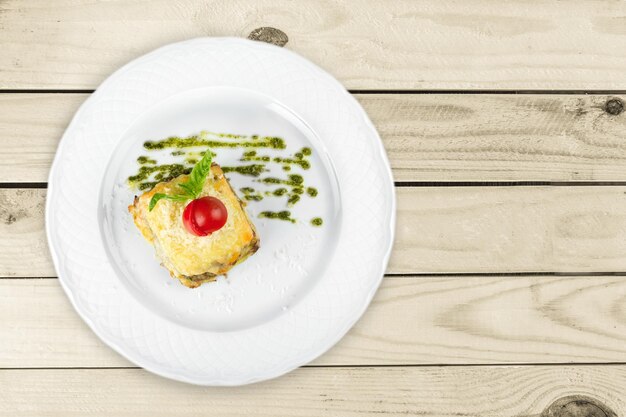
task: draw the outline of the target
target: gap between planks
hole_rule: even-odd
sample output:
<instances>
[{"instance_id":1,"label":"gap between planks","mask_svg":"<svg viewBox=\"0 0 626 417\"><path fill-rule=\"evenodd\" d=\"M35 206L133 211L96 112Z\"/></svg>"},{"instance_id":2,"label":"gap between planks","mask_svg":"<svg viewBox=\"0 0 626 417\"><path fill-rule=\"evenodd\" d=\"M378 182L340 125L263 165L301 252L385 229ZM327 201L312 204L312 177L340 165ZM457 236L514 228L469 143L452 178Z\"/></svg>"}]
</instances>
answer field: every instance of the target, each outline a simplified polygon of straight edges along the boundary
<instances>
[{"instance_id":1,"label":"gap between planks","mask_svg":"<svg viewBox=\"0 0 626 417\"><path fill-rule=\"evenodd\" d=\"M518 181L480 182L444 181L438 182L394 181L394 187L490 187L535 187L542 186L563 187L586 186L626 186L626 181L599 181L595 182L583 181L562 181L558 182L540 181ZM18 183L0 182L0 189L48 189L48 183L44 182L30 182Z\"/></svg>"},{"instance_id":2,"label":"gap between planks","mask_svg":"<svg viewBox=\"0 0 626 417\"><path fill-rule=\"evenodd\" d=\"M352 94L364 95L377 94L383 95L387 94L408 95L445 95L449 94L458 95L626 95L626 90L615 89L603 90L567 90L547 89L541 90L537 89L533 90L509 90L505 89L485 90L429 90L421 89L417 90L403 89L399 90L353 89L346 90ZM92 94L96 90L84 89L0 89L0 94Z\"/></svg>"},{"instance_id":3,"label":"gap between planks","mask_svg":"<svg viewBox=\"0 0 626 417\"><path fill-rule=\"evenodd\" d=\"M615 366L626 366L626 362L620 361L612 362L544 362L522 363L512 363L508 362L500 363L495 362L485 363L452 363L401 364L308 364L300 366L296 369L365 369L369 368L373 369L398 368L480 368L503 367L512 367L519 368L540 366L559 367L570 367L574 366L578 367ZM84 370L141 370L145 368L137 366L62 366L58 367L0 367L0 371L61 371Z\"/></svg>"},{"instance_id":4,"label":"gap between planks","mask_svg":"<svg viewBox=\"0 0 626 417\"><path fill-rule=\"evenodd\" d=\"M478 272L450 273L386 273L383 277L390 278L430 278L445 277L449 278L456 277L521 277L535 276L539 277L544 276L549 277L572 276L582 277L605 276L626 276L626 271L604 272L597 271L579 272L574 271L568 272L548 272L502 272L504 273L486 272L482 273ZM22 276L18 277L8 276L0 276L0 280L35 280L46 279L55 280L59 278L55 276L43 276L39 277L31 276Z\"/></svg>"}]
</instances>

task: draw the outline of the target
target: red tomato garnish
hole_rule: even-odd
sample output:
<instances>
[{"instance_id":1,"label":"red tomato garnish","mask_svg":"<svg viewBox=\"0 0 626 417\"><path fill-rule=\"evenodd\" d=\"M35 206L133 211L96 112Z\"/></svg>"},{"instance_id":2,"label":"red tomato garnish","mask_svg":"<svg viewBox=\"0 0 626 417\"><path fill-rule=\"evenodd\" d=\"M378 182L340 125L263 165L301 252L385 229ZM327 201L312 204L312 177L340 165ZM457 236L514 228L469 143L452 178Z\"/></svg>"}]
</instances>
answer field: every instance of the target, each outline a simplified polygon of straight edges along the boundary
<instances>
[{"instance_id":1,"label":"red tomato garnish","mask_svg":"<svg viewBox=\"0 0 626 417\"><path fill-rule=\"evenodd\" d=\"M218 198L208 196L193 200L185 207L183 214L183 223L189 232L197 236L206 236L222 228L226 223L228 216L227 210L223 203Z\"/></svg>"}]
</instances>

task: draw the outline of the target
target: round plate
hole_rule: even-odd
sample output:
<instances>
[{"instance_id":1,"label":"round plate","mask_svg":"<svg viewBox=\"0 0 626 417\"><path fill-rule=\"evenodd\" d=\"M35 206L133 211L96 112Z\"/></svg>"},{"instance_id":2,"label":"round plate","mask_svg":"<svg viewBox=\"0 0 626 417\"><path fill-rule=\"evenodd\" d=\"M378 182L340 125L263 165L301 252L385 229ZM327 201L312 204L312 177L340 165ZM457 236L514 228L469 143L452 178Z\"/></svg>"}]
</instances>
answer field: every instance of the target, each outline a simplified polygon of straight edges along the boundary
<instances>
[{"instance_id":1,"label":"round plate","mask_svg":"<svg viewBox=\"0 0 626 417\"><path fill-rule=\"evenodd\" d=\"M46 215L48 240L60 282L79 314L102 340L126 358L152 372L173 379L203 385L239 385L276 377L312 360L333 346L361 316L379 285L391 251L395 221L395 200L392 176L379 136L361 107L335 79L298 55L271 45L233 38L202 38L165 46L128 64L108 78L80 108L61 141L50 173ZM257 217L261 211L286 209L284 198L269 198L248 203L247 211L259 231L261 250L218 281L191 290L174 281L154 257L154 249L142 239L127 209L137 191L128 186L126 179L137 170L137 157L146 153L142 143L167 137L195 135L202 131L231 133L245 136L279 136L285 139L286 149L259 151L270 158L290 156L305 147L311 148L310 169L283 172L279 164L269 164L265 176L284 178L291 173L303 174L306 186L319 190L317 197L305 195L291 210L296 224ZM219 148L214 161L223 166L241 164L242 149ZM235 191L247 186L263 187L256 179L235 172L227 174ZM175 161L170 152L160 152L159 162ZM314 217L323 217L323 227L313 227L309 221Z\"/></svg>"}]
</instances>

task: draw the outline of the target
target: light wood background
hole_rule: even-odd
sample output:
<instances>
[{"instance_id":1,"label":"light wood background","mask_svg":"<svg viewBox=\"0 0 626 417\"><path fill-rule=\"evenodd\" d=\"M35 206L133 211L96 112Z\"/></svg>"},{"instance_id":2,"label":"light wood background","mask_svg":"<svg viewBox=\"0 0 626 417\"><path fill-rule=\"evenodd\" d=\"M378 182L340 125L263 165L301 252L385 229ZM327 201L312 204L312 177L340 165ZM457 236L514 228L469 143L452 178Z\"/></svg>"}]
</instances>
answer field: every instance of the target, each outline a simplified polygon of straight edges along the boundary
<instances>
[{"instance_id":1,"label":"light wood background","mask_svg":"<svg viewBox=\"0 0 626 417\"><path fill-rule=\"evenodd\" d=\"M129 0L0 0L0 377L0 416L358 416L362 415L507 416L626 415L626 94L626 3L606 0L569 2L392 0L387 1L189 0L149 1ZM285 47L300 53L336 76L362 103L381 134L392 165L398 193L398 222L394 251L382 287L364 317L336 347L313 363L275 380L239 388L202 388L166 380L139 369L106 347L76 315L58 284L47 248L43 221L47 173L61 134L78 107L107 75L124 63L160 45L199 36L245 36L261 26L279 29L289 38Z\"/></svg>"}]
</instances>

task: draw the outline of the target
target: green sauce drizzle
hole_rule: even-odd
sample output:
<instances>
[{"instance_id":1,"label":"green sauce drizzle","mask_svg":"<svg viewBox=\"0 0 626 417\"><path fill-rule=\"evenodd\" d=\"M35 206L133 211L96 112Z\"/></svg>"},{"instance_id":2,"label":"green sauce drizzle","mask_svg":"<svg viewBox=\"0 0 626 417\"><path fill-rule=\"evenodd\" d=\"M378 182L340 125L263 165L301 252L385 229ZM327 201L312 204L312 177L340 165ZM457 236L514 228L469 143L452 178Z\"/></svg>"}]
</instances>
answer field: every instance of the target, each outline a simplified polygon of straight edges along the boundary
<instances>
[{"instance_id":1,"label":"green sauce drizzle","mask_svg":"<svg viewBox=\"0 0 626 417\"><path fill-rule=\"evenodd\" d=\"M311 155L311 148L304 148L299 152L295 153L293 157L276 157L272 158L267 155L258 155L255 150L244 152L240 161L255 161L268 162L272 161L283 165L283 171L291 171L291 165L299 165L302 169L306 170L310 169L311 165L309 161L304 157Z\"/></svg>"},{"instance_id":2,"label":"green sauce drizzle","mask_svg":"<svg viewBox=\"0 0 626 417\"><path fill-rule=\"evenodd\" d=\"M257 155L256 151L247 151L249 152L245 152L240 160L243 161L253 161L270 162L271 159L270 156L265 155L263 156L257 156Z\"/></svg>"},{"instance_id":3,"label":"green sauce drizzle","mask_svg":"<svg viewBox=\"0 0 626 417\"><path fill-rule=\"evenodd\" d=\"M204 139L205 135L195 135L183 138L174 136L158 141L146 141L143 145L146 150L157 150L169 148L180 148L198 147L203 146L213 148L232 148L245 147L280 149L286 149L285 141L279 137L273 137L267 136L257 139L237 141L223 141ZM219 134L216 136L237 139L244 139L245 137L240 135Z\"/></svg>"},{"instance_id":4,"label":"green sauce drizzle","mask_svg":"<svg viewBox=\"0 0 626 417\"><path fill-rule=\"evenodd\" d=\"M288 206L292 207L294 205L300 200L300 196L297 194L292 194L288 199L287 204L288 202Z\"/></svg>"},{"instance_id":5,"label":"green sauce drizzle","mask_svg":"<svg viewBox=\"0 0 626 417\"><path fill-rule=\"evenodd\" d=\"M156 160L150 158L146 156L141 156L137 158L137 162L140 164L156 164Z\"/></svg>"},{"instance_id":6,"label":"green sauce drizzle","mask_svg":"<svg viewBox=\"0 0 626 417\"><path fill-rule=\"evenodd\" d=\"M285 180L273 177L269 177L263 178L257 181L267 184L283 184L296 187L300 187L304 180L302 176L298 174L291 174L287 177L290 179Z\"/></svg>"},{"instance_id":7,"label":"green sauce drizzle","mask_svg":"<svg viewBox=\"0 0 626 417\"><path fill-rule=\"evenodd\" d=\"M266 177L259 180L258 181L265 184L283 184L288 186L291 188L291 192L287 193L288 197L287 203L289 207L294 206L301 199L300 195L304 193L304 179L301 175L297 174L290 174L286 180L273 177ZM280 192L282 196L288 192L283 188L276 190L275 192L279 190L285 190Z\"/></svg>"},{"instance_id":8,"label":"green sauce drizzle","mask_svg":"<svg viewBox=\"0 0 626 417\"><path fill-rule=\"evenodd\" d=\"M319 217L316 217L312 219L311 222L312 225L317 227L322 226L323 222L323 219Z\"/></svg>"},{"instance_id":9,"label":"green sauce drizzle","mask_svg":"<svg viewBox=\"0 0 626 417\"><path fill-rule=\"evenodd\" d=\"M139 190L144 191L151 190L153 187L161 181L146 181L148 182L143 182L138 185Z\"/></svg>"},{"instance_id":10,"label":"green sauce drizzle","mask_svg":"<svg viewBox=\"0 0 626 417\"><path fill-rule=\"evenodd\" d=\"M248 201L259 201L263 200L263 196L261 195L247 195L243 197L245 198L244 199Z\"/></svg>"},{"instance_id":11,"label":"green sauce drizzle","mask_svg":"<svg viewBox=\"0 0 626 417\"><path fill-rule=\"evenodd\" d=\"M278 188L273 191L269 191L264 194L269 195L270 195L279 197L284 195L289 191L285 188Z\"/></svg>"},{"instance_id":12,"label":"green sauce drizzle","mask_svg":"<svg viewBox=\"0 0 626 417\"><path fill-rule=\"evenodd\" d=\"M281 187L267 191L258 191L251 187L241 187L242 199L248 201L262 201L264 196L280 198L285 197L287 206L292 207L301 200L304 194L313 199L319 194L316 188L306 186L302 175L290 173L295 165L306 171L312 167L308 157L312 155L312 149L306 146L291 156L284 157L259 154L256 149L270 149L281 150L286 149L286 143L282 138L273 136L243 135L224 133L213 133L204 131L199 134L185 137L172 136L161 140L143 142L143 147L149 151L172 149L170 156L183 157L184 162L158 165L156 159L146 155L136 158L139 165L137 173L128 178L128 182L142 191L150 190L160 182L167 182L183 174L189 174L196 163L203 156L204 152L193 148L208 147L212 149L221 148L249 148L242 153L241 161L254 163L246 165L221 167L224 173L234 173L257 178L268 171L267 167L273 163L280 165L283 171L289 173L286 178L266 177L255 180L266 185L282 185ZM264 211L258 215L262 218L276 219L296 223L290 211ZM317 217L311 220L313 226L321 226L323 219Z\"/></svg>"},{"instance_id":13,"label":"green sauce drizzle","mask_svg":"<svg viewBox=\"0 0 626 417\"><path fill-rule=\"evenodd\" d=\"M131 184L139 184L136 186L141 190L151 189L155 184L161 181L168 181L181 175L190 173L192 168L181 164L165 164L161 165L157 165L149 166L141 165L137 174L129 177L128 180ZM147 180L156 172L155 178L156 182L147 182Z\"/></svg>"},{"instance_id":14,"label":"green sauce drizzle","mask_svg":"<svg viewBox=\"0 0 626 417\"><path fill-rule=\"evenodd\" d=\"M258 216L260 218L277 219L292 222L290 223L295 223L295 219L291 218L291 213L292 212L284 210L286 211L275 212L269 211L265 211L261 212Z\"/></svg>"},{"instance_id":15,"label":"green sauce drizzle","mask_svg":"<svg viewBox=\"0 0 626 417\"><path fill-rule=\"evenodd\" d=\"M310 169L310 162L304 159L283 158L279 157L276 157L272 160L277 163L281 163L287 165L287 166L291 164L299 165L302 169L306 170Z\"/></svg>"},{"instance_id":16,"label":"green sauce drizzle","mask_svg":"<svg viewBox=\"0 0 626 417\"><path fill-rule=\"evenodd\" d=\"M262 173L266 171L264 164L253 164L251 165L240 166L230 167L222 167L222 171L225 173L235 172L243 175L255 177L259 177Z\"/></svg>"},{"instance_id":17,"label":"green sauce drizzle","mask_svg":"<svg viewBox=\"0 0 626 417\"><path fill-rule=\"evenodd\" d=\"M253 188L249 187L244 187L239 190L244 194L243 198L248 201L259 201L263 200L263 195L259 193L256 192Z\"/></svg>"}]
</instances>

